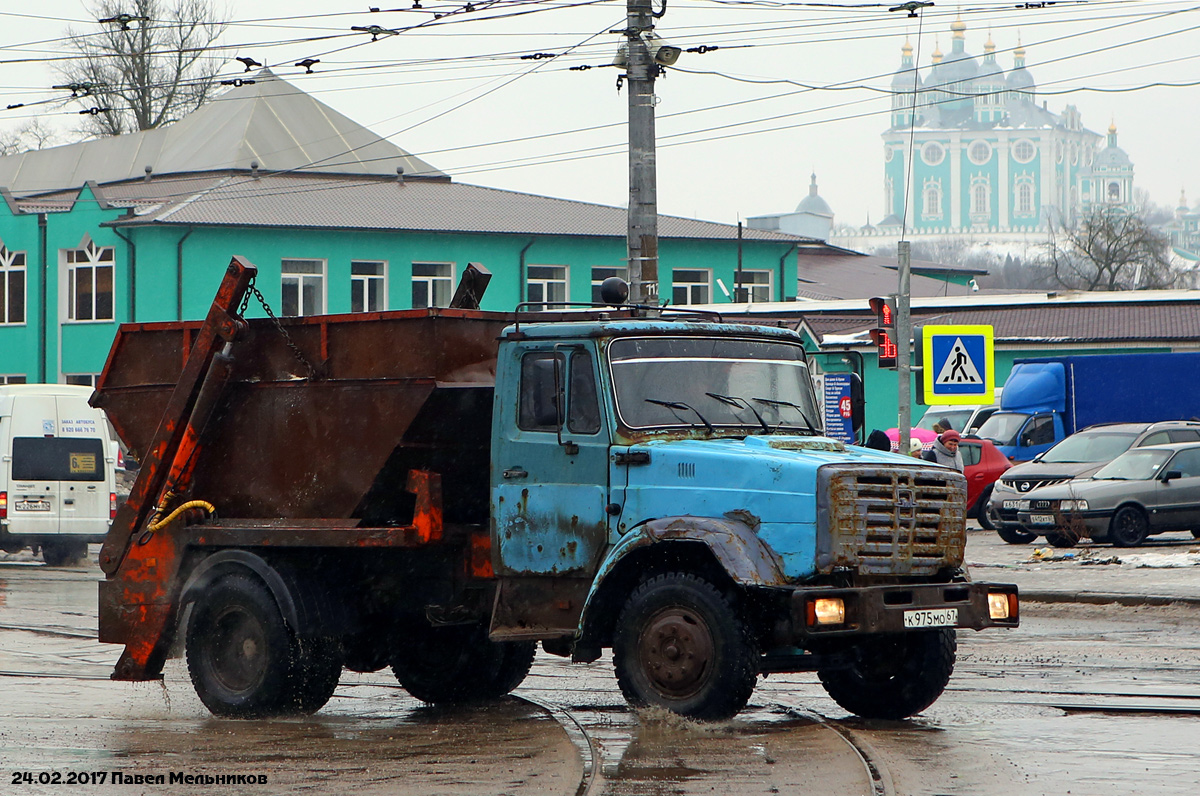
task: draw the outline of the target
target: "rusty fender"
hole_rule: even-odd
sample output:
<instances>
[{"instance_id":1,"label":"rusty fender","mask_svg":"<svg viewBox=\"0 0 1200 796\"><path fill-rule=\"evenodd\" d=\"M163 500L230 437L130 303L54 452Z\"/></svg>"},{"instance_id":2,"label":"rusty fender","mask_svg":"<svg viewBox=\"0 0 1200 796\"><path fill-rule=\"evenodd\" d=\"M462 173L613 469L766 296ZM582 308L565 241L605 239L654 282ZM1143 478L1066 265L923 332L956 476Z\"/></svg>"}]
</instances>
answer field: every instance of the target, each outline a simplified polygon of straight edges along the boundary
<instances>
[{"instance_id":1,"label":"rusty fender","mask_svg":"<svg viewBox=\"0 0 1200 796\"><path fill-rule=\"evenodd\" d=\"M677 542L699 542L706 546L735 583L745 586L782 586L787 584L780 556L757 536L754 529L758 525L757 518L733 514L723 518L686 516L668 517L649 521L633 529L606 555L594 579L580 619L578 634L583 634L594 601L603 587L606 578L618 568L622 560L632 552L654 545Z\"/></svg>"}]
</instances>

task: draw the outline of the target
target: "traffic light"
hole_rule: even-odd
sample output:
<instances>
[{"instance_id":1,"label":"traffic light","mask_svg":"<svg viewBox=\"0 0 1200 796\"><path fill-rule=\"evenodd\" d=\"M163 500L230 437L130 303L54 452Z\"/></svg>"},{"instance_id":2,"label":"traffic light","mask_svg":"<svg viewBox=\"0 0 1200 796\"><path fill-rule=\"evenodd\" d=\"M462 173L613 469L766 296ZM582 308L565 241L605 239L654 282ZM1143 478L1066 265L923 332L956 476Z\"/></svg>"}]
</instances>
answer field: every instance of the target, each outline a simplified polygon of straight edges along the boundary
<instances>
[{"instance_id":1,"label":"traffic light","mask_svg":"<svg viewBox=\"0 0 1200 796\"><path fill-rule=\"evenodd\" d=\"M894 335L896 323L896 310L894 298L872 297L869 301L869 305L876 315L876 327L870 330L871 340L877 345L878 359L878 367L883 368L897 368L897 348Z\"/></svg>"}]
</instances>

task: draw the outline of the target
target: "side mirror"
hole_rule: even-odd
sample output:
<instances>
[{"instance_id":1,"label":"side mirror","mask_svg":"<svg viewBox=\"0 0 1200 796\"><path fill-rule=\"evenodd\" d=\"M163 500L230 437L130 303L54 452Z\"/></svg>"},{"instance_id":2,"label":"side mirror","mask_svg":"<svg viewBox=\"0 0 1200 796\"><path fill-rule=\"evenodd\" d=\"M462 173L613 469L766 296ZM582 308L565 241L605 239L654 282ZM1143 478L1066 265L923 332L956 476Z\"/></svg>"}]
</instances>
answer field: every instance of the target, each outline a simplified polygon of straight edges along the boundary
<instances>
[{"instance_id":1,"label":"side mirror","mask_svg":"<svg viewBox=\"0 0 1200 796\"><path fill-rule=\"evenodd\" d=\"M1161 477L1161 482L1166 483L1173 479L1177 479L1182 478L1182 472L1178 470L1168 470Z\"/></svg>"}]
</instances>

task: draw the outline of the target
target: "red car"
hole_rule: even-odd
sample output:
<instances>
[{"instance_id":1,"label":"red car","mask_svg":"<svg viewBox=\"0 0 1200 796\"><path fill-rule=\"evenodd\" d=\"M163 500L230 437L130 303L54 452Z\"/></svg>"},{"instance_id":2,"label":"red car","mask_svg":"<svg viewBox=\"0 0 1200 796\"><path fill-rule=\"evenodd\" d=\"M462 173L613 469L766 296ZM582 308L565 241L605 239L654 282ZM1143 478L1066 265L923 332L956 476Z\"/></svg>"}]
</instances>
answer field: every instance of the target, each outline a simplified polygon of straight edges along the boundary
<instances>
[{"instance_id":1,"label":"red car","mask_svg":"<svg viewBox=\"0 0 1200 796\"><path fill-rule=\"evenodd\" d=\"M991 530L993 526L987 516L986 507L992 491L993 483L1012 465L990 440L972 437L962 437L959 447L964 463L964 474L967 480L967 517L977 519L982 527Z\"/></svg>"}]
</instances>

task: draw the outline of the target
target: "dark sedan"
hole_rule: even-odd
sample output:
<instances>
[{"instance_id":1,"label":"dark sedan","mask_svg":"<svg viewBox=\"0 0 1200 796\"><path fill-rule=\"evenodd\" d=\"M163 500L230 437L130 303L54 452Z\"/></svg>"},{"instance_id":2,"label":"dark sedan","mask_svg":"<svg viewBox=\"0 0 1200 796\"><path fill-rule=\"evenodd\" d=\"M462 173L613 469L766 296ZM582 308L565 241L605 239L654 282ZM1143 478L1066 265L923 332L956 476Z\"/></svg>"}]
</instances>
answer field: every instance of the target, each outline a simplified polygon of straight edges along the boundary
<instances>
[{"instance_id":1,"label":"dark sedan","mask_svg":"<svg viewBox=\"0 0 1200 796\"><path fill-rule=\"evenodd\" d=\"M1200 539L1200 443L1177 443L1137 448L1126 452L1088 477L1035 489L1020 501L1018 512L1020 522L1032 532L1042 534L1055 546L1070 547L1082 536L1124 547L1139 546L1149 535L1172 531L1189 530Z\"/></svg>"}]
</instances>

